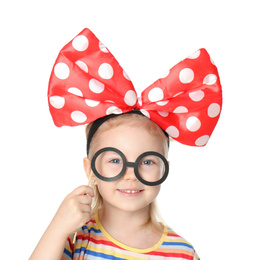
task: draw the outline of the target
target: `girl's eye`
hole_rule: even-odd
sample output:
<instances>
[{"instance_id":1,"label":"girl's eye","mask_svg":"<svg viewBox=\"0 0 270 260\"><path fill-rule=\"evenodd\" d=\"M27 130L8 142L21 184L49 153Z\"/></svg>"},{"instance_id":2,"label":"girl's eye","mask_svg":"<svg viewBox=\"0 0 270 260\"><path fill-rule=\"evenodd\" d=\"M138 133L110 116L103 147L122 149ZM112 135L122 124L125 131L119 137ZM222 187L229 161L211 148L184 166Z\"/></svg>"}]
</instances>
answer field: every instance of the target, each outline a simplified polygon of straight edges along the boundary
<instances>
[{"instance_id":1,"label":"girl's eye","mask_svg":"<svg viewBox=\"0 0 270 260\"><path fill-rule=\"evenodd\" d=\"M151 160L145 160L141 163L144 165L152 165L153 163L153 161Z\"/></svg>"},{"instance_id":2,"label":"girl's eye","mask_svg":"<svg viewBox=\"0 0 270 260\"><path fill-rule=\"evenodd\" d=\"M121 160L119 159L113 159L109 161L112 163L117 164L121 163Z\"/></svg>"}]
</instances>

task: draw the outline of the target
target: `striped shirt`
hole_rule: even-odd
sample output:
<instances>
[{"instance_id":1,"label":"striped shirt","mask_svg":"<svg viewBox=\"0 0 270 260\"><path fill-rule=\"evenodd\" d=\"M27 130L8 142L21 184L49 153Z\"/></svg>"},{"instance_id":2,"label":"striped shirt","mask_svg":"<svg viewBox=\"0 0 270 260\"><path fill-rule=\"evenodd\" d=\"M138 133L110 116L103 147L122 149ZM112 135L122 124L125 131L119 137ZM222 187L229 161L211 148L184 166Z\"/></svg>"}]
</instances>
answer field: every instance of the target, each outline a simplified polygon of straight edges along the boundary
<instances>
[{"instance_id":1,"label":"striped shirt","mask_svg":"<svg viewBox=\"0 0 270 260\"><path fill-rule=\"evenodd\" d=\"M159 242L151 248L145 249L138 249L127 246L117 241L110 236L103 227L96 214L90 221L77 232L77 236L75 244L73 246L73 240L70 236L66 242L64 252L61 260L81 260L85 259L98 260L109 259L122 260L126 259L130 260L143 259L167 259L174 260L172 259L193 260L200 260L192 245L170 229L165 227L163 234Z\"/></svg>"}]
</instances>

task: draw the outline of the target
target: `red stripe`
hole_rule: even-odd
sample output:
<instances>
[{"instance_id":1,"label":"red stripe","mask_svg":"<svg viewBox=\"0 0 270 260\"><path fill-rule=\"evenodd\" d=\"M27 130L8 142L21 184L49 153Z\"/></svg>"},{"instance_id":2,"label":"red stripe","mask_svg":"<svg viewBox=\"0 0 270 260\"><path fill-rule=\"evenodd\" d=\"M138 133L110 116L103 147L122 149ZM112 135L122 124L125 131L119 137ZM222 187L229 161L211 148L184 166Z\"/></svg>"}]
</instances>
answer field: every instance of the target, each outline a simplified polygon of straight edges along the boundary
<instances>
[{"instance_id":1,"label":"red stripe","mask_svg":"<svg viewBox=\"0 0 270 260\"><path fill-rule=\"evenodd\" d=\"M90 219L87 223L86 221L86 224L90 223L90 222L95 224L96 222L94 218Z\"/></svg>"},{"instance_id":2,"label":"red stripe","mask_svg":"<svg viewBox=\"0 0 270 260\"><path fill-rule=\"evenodd\" d=\"M159 252L153 251L145 254L149 255L162 256L167 257L182 258L188 260L193 260L193 256L188 255L181 253L175 253L163 252Z\"/></svg>"},{"instance_id":3,"label":"red stripe","mask_svg":"<svg viewBox=\"0 0 270 260\"><path fill-rule=\"evenodd\" d=\"M111 242L107 240L98 239L98 240L93 238L92 236L89 241L89 236L88 238L88 241L93 242L91 243L97 244L101 245L99 244L115 247L113 248L117 248L121 249L122 248L118 246Z\"/></svg>"},{"instance_id":4,"label":"red stripe","mask_svg":"<svg viewBox=\"0 0 270 260\"><path fill-rule=\"evenodd\" d=\"M182 238L182 237L173 232L168 232L167 236L178 237L178 238Z\"/></svg>"}]
</instances>

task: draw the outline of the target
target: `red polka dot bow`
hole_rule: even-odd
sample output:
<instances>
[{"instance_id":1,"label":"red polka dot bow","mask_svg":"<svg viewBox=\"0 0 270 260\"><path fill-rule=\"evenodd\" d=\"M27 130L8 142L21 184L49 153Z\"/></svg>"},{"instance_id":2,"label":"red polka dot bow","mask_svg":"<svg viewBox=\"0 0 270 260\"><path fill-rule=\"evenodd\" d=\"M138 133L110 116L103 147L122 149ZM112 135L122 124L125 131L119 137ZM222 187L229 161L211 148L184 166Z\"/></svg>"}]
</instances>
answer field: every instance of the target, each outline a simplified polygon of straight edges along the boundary
<instances>
[{"instance_id":1,"label":"red polka dot bow","mask_svg":"<svg viewBox=\"0 0 270 260\"><path fill-rule=\"evenodd\" d=\"M204 146L207 142L215 127L219 118L222 104L222 92L218 72L209 55L205 49L201 49L176 65L165 75L144 90L138 99L134 86L125 72L111 53L96 37L90 30L86 28L60 51L51 74L48 92L49 108L56 126L74 126L88 123L109 114L119 114L138 109L162 128L174 139L184 144L194 146Z\"/></svg>"}]
</instances>

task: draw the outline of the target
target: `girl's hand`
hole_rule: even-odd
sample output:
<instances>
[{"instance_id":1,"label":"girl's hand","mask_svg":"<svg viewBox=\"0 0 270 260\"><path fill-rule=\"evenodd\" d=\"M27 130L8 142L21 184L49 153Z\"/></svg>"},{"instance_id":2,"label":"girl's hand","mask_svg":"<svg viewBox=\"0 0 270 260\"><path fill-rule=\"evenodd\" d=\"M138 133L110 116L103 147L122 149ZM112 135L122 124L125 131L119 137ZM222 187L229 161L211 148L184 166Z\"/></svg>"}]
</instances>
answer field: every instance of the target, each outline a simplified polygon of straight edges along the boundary
<instances>
[{"instance_id":1,"label":"girl's hand","mask_svg":"<svg viewBox=\"0 0 270 260\"><path fill-rule=\"evenodd\" d=\"M51 259L61 259L66 241L67 237L81 227L90 220L91 214L91 204L94 193L91 187L87 186L80 186L70 193L66 197L61 204L58 210L50 224L40 240L33 253L30 258L30 260Z\"/></svg>"},{"instance_id":2,"label":"girl's hand","mask_svg":"<svg viewBox=\"0 0 270 260\"><path fill-rule=\"evenodd\" d=\"M87 222L91 219L91 209L92 197L94 197L94 193L92 188L88 186L84 185L77 188L69 194L66 197L61 204L56 214L53 219L51 224L62 234L67 236L75 232Z\"/></svg>"}]
</instances>

